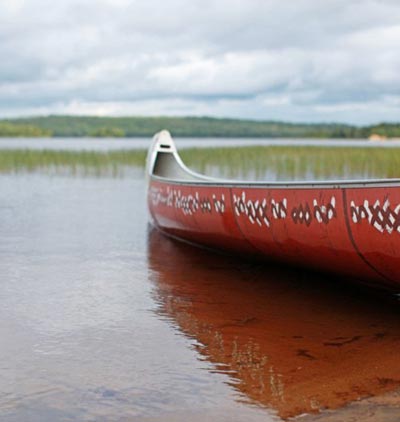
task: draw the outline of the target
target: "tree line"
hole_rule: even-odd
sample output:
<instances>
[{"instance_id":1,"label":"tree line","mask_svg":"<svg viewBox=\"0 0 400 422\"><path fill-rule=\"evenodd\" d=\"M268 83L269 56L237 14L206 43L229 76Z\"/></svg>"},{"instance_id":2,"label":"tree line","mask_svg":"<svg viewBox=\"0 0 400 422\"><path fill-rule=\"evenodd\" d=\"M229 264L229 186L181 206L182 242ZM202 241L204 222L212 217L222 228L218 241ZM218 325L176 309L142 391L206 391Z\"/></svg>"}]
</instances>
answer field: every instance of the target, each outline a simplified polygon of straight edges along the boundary
<instances>
[{"instance_id":1,"label":"tree line","mask_svg":"<svg viewBox=\"0 0 400 422\"><path fill-rule=\"evenodd\" d=\"M367 138L372 135L378 135L382 137L400 137L400 123L384 123L368 126L357 126L335 123L315 124L292 123L272 121L260 121L203 117L104 117L82 116L56 116L35 117L0 120L0 136L5 137L150 137L160 130L168 128L174 136L183 137L247 137L266 138L270 137L305 138Z\"/></svg>"}]
</instances>

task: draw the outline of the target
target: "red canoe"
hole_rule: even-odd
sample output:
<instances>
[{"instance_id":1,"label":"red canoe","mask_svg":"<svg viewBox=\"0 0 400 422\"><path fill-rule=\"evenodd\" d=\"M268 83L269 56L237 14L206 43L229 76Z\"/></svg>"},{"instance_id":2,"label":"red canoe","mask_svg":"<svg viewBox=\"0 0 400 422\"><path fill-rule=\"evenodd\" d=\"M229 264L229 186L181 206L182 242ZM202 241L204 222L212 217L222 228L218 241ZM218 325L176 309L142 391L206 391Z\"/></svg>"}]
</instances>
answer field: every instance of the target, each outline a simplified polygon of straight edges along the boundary
<instances>
[{"instance_id":1,"label":"red canoe","mask_svg":"<svg viewBox=\"0 0 400 422\"><path fill-rule=\"evenodd\" d=\"M156 135L149 151L147 162L148 192L148 205L153 224L166 234L204 246L245 254L250 254L326 271L340 273L375 283L383 287L397 288L400 284L400 180L272 183L264 182L239 182L220 180L197 174L187 168L180 158L169 132L163 131Z\"/></svg>"}]
</instances>

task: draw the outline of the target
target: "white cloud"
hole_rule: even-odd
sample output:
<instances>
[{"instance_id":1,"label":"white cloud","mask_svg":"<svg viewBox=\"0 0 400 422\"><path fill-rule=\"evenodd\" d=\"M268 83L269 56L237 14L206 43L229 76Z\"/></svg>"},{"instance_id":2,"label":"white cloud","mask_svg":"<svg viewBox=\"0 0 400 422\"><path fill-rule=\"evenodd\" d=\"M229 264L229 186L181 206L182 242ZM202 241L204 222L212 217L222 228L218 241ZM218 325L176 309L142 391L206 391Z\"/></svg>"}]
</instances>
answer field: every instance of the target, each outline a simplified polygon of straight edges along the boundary
<instances>
[{"instance_id":1,"label":"white cloud","mask_svg":"<svg viewBox=\"0 0 400 422\"><path fill-rule=\"evenodd\" d=\"M211 115L266 119L300 120L304 121L337 120L360 123L400 119L397 100L400 96L400 56L397 51L400 40L400 5L398 1L358 0L328 0L321 2L314 0L283 1L279 0L166 0L162 2L154 0L60 0L56 2L48 0L14 0L0 3L0 115L59 113L130 114L160 114Z\"/></svg>"}]
</instances>

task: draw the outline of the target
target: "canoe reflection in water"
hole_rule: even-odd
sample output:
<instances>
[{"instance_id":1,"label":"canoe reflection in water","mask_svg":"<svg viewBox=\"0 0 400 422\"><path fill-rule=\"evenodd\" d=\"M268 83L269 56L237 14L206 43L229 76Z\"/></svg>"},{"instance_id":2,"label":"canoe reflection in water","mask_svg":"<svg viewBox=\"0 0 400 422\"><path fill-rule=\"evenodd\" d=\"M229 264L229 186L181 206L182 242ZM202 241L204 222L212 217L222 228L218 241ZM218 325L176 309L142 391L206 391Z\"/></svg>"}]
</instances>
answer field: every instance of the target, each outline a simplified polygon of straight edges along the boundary
<instances>
[{"instance_id":1,"label":"canoe reflection in water","mask_svg":"<svg viewBox=\"0 0 400 422\"><path fill-rule=\"evenodd\" d=\"M197 347L199 354L213 364L217 370L228 374L232 381L231 386L246 396L251 403L266 406L277 411L280 417L286 418L326 408L338 408L349 402L400 388L400 311L397 303L386 298L378 299L357 287L348 287L343 283L323 280L324 276L299 271L243 262L166 238L156 230L149 228L148 257L151 278L155 285L155 294L161 310L184 334L200 343Z\"/></svg>"}]
</instances>

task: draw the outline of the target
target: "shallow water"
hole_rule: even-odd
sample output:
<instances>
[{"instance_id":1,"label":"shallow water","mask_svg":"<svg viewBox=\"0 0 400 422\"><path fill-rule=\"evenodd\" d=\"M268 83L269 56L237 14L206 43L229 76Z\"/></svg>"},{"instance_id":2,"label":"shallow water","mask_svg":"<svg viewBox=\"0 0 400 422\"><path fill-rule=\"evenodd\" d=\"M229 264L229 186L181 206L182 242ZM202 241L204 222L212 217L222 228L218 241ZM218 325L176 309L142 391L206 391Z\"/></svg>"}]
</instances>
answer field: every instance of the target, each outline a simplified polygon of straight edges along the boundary
<instances>
[{"instance_id":1,"label":"shallow water","mask_svg":"<svg viewBox=\"0 0 400 422\"><path fill-rule=\"evenodd\" d=\"M177 243L162 236L147 226L144 179L139 175L117 178L29 174L31 175L0 175L0 421L204 421L270 421L324 408L338 407L356 399L396 389L400 386L400 364L398 357L400 342L400 315L398 305L390 297L373 295L357 287L346 287L346 280L329 279L302 271L244 262Z\"/></svg>"},{"instance_id":2,"label":"shallow water","mask_svg":"<svg viewBox=\"0 0 400 422\"><path fill-rule=\"evenodd\" d=\"M205 251L164 238L159 232L151 231L149 238L149 265L156 273L157 289L156 294L162 310L184 333L200 343L197 349L200 356L214 364L219 371L231 375L231 387L247 397L247 402L273 409L282 417L286 418L320 410L339 408L350 402L400 388L400 363L397 356L400 346L400 316L398 302L389 295L380 295L361 286L352 285L350 280L265 264L246 262Z\"/></svg>"},{"instance_id":3,"label":"shallow water","mask_svg":"<svg viewBox=\"0 0 400 422\"><path fill-rule=\"evenodd\" d=\"M196 341L188 338L160 313L153 280L154 273L147 263L147 219L144 201L144 180L31 176L0 176L0 363L0 421L50 421L185 420L191 414L204 419L210 414L233 415L231 420L256 419L269 414L240 404L241 395L228 386L229 378L226 374L211 374L214 365L201 359L195 349Z\"/></svg>"}]
</instances>

